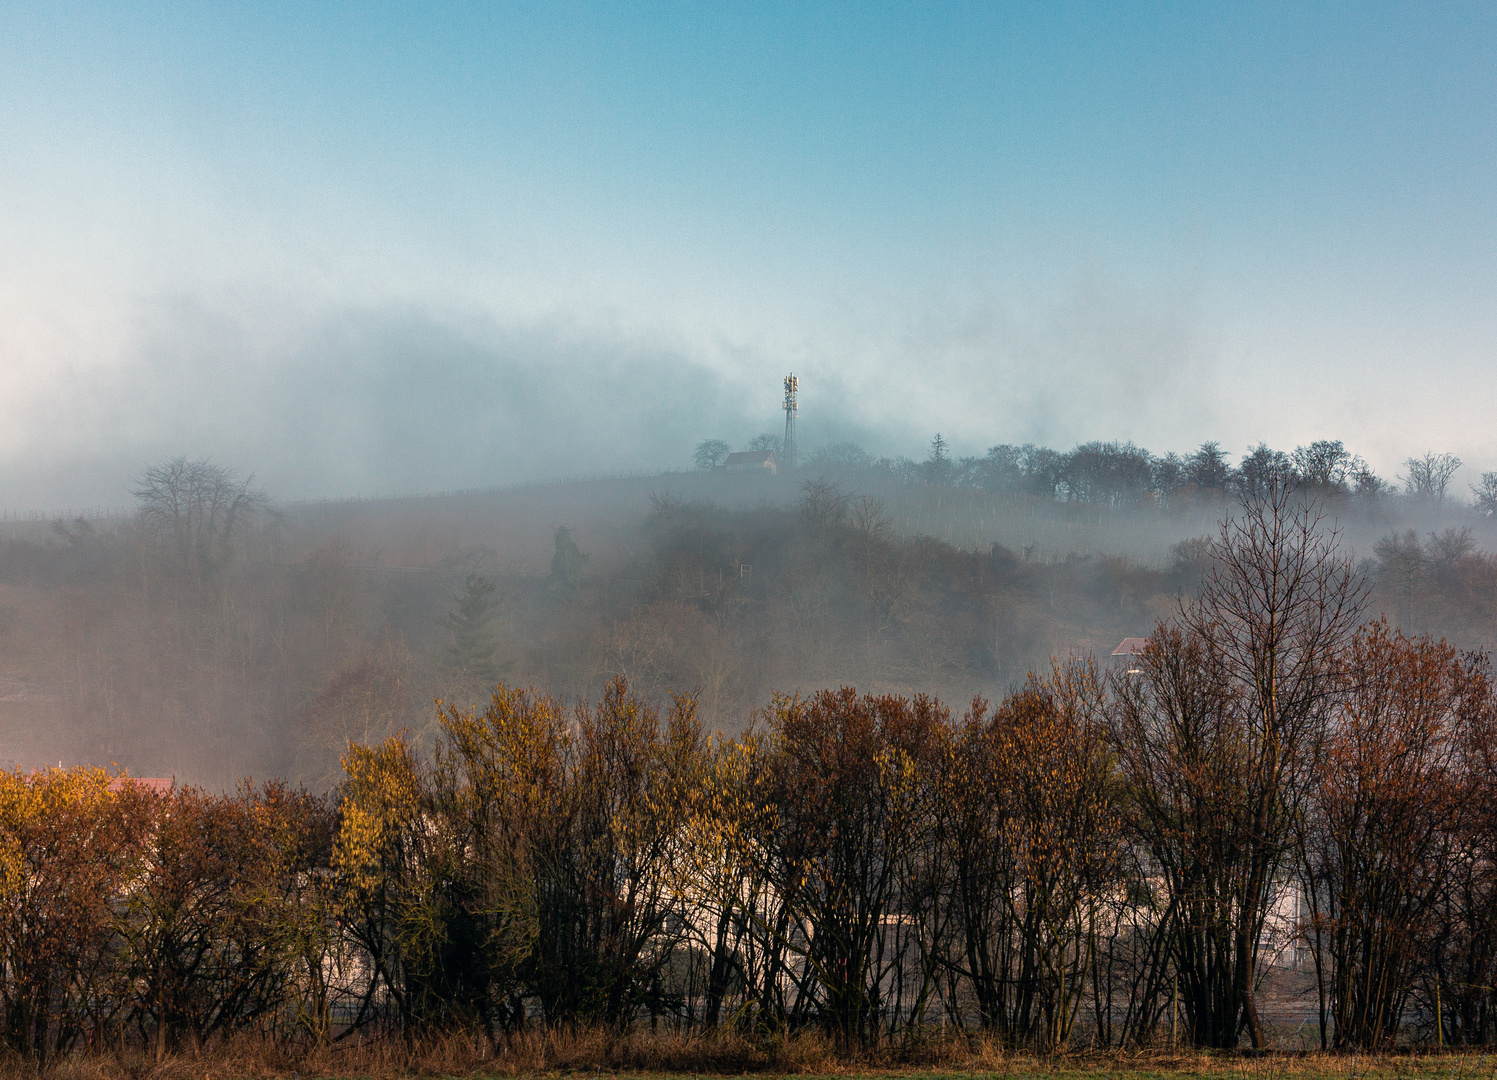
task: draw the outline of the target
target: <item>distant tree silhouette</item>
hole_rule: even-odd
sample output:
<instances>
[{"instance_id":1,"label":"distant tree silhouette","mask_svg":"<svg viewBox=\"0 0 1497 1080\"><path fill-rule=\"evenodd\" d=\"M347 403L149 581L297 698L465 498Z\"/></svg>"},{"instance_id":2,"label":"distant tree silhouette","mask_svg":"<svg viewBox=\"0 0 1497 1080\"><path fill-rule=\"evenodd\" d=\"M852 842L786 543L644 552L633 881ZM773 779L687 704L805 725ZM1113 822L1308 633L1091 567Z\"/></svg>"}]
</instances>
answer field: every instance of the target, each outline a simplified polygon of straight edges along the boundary
<instances>
[{"instance_id":1,"label":"distant tree silhouette","mask_svg":"<svg viewBox=\"0 0 1497 1080\"><path fill-rule=\"evenodd\" d=\"M1300 485L1320 492L1338 494L1348 491L1348 480L1354 467L1360 463L1344 446L1341 440L1319 440L1309 445L1296 448L1291 457L1295 473Z\"/></svg>"},{"instance_id":2,"label":"distant tree silhouette","mask_svg":"<svg viewBox=\"0 0 1497 1080\"><path fill-rule=\"evenodd\" d=\"M1023 473L1021 492L1046 498L1054 498L1061 483L1068 456L1050 448L1027 444L1020 448L1020 462Z\"/></svg>"},{"instance_id":3,"label":"distant tree silhouette","mask_svg":"<svg viewBox=\"0 0 1497 1080\"><path fill-rule=\"evenodd\" d=\"M1463 463L1456 455L1447 452L1441 453L1430 451L1420 457L1407 459L1404 464L1409 473L1404 479L1406 490L1411 495L1443 502L1451 479Z\"/></svg>"},{"instance_id":4,"label":"distant tree silhouette","mask_svg":"<svg viewBox=\"0 0 1497 1080\"><path fill-rule=\"evenodd\" d=\"M1225 453L1217 441L1206 441L1186 460L1187 481L1199 489L1210 490L1223 490L1231 482L1233 471Z\"/></svg>"},{"instance_id":5,"label":"distant tree silhouette","mask_svg":"<svg viewBox=\"0 0 1497 1080\"><path fill-rule=\"evenodd\" d=\"M492 687L502 674L502 666L493 659L498 645L492 623L499 610L498 586L493 580L478 574L468 574L462 591L455 596L455 605L443 621L451 636L444 653L444 667L447 672L458 677L471 689L479 686Z\"/></svg>"},{"instance_id":6,"label":"distant tree silhouette","mask_svg":"<svg viewBox=\"0 0 1497 1080\"><path fill-rule=\"evenodd\" d=\"M1497 472L1482 473L1480 485L1471 489L1476 496L1478 509L1484 516L1491 517L1497 514Z\"/></svg>"},{"instance_id":7,"label":"distant tree silhouette","mask_svg":"<svg viewBox=\"0 0 1497 1080\"><path fill-rule=\"evenodd\" d=\"M870 454L857 444L849 442L840 442L826 445L818 448L811 454L807 464L812 467L854 470L865 470L873 466L874 460Z\"/></svg>"},{"instance_id":8,"label":"distant tree silhouette","mask_svg":"<svg viewBox=\"0 0 1497 1080\"><path fill-rule=\"evenodd\" d=\"M242 478L231 469L213 463L207 459L190 460L183 455L146 469L136 481L133 490L142 527L173 552L179 571L196 584L216 578L232 557L233 542L255 513L269 506L264 492L252 488L252 478Z\"/></svg>"},{"instance_id":9,"label":"distant tree silhouette","mask_svg":"<svg viewBox=\"0 0 1497 1080\"><path fill-rule=\"evenodd\" d=\"M991 492L1012 492L1021 489L1025 473L1022 457L1022 448L1006 444L989 447L985 457L975 463L972 474L975 485Z\"/></svg>"},{"instance_id":10,"label":"distant tree silhouette","mask_svg":"<svg viewBox=\"0 0 1497 1080\"><path fill-rule=\"evenodd\" d=\"M567 526L559 526L554 535L554 551L549 579L550 588L560 592L573 592L580 586L582 567L588 558L579 549Z\"/></svg>"},{"instance_id":11,"label":"distant tree silhouette","mask_svg":"<svg viewBox=\"0 0 1497 1080\"><path fill-rule=\"evenodd\" d=\"M1152 485L1162 502L1167 503L1178 490L1187 484L1187 462L1176 453L1171 452L1154 460L1152 468Z\"/></svg>"},{"instance_id":12,"label":"distant tree silhouette","mask_svg":"<svg viewBox=\"0 0 1497 1080\"><path fill-rule=\"evenodd\" d=\"M1234 479L1239 492L1246 498L1263 498L1280 487L1292 486L1295 478L1294 465L1284 452L1270 449L1266 444L1260 443L1245 455L1236 472Z\"/></svg>"},{"instance_id":13,"label":"distant tree silhouette","mask_svg":"<svg viewBox=\"0 0 1497 1080\"><path fill-rule=\"evenodd\" d=\"M1354 495L1365 498L1380 498L1393 492L1393 487L1379 477L1361 458L1353 458L1354 463L1349 476L1349 482Z\"/></svg>"},{"instance_id":14,"label":"distant tree silhouette","mask_svg":"<svg viewBox=\"0 0 1497 1080\"><path fill-rule=\"evenodd\" d=\"M930 456L923 466L928 482L939 485L949 484L953 477L954 467L950 457L949 445L939 431L932 439Z\"/></svg>"},{"instance_id":15,"label":"distant tree silhouette","mask_svg":"<svg viewBox=\"0 0 1497 1080\"><path fill-rule=\"evenodd\" d=\"M693 460L696 466L701 469L711 469L720 465L731 451L730 444L720 439L708 439L698 444L693 453Z\"/></svg>"},{"instance_id":16,"label":"distant tree silhouette","mask_svg":"<svg viewBox=\"0 0 1497 1080\"><path fill-rule=\"evenodd\" d=\"M1130 443L1105 442L1090 442L1078 446L1066 455L1062 475L1069 498L1075 501L1122 505L1134 503L1145 497L1152 488L1153 459L1149 452Z\"/></svg>"}]
</instances>

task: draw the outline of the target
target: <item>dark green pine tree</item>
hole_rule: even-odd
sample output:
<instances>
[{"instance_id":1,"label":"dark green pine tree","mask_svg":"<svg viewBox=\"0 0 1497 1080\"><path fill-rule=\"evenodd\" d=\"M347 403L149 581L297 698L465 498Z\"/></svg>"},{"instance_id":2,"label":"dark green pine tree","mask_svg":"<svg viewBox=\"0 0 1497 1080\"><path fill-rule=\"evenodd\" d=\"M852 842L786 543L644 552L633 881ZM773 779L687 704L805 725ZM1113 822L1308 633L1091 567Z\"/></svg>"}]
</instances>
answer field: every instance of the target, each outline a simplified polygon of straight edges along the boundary
<instances>
[{"instance_id":1,"label":"dark green pine tree","mask_svg":"<svg viewBox=\"0 0 1497 1080\"><path fill-rule=\"evenodd\" d=\"M497 583L479 574L470 574L467 578L463 590L455 596L455 606L442 621L451 636L446 647L443 666L444 671L460 680L462 690L484 692L490 690L501 676L504 666L495 660L498 641L492 624L500 606Z\"/></svg>"},{"instance_id":2,"label":"dark green pine tree","mask_svg":"<svg viewBox=\"0 0 1497 1080\"><path fill-rule=\"evenodd\" d=\"M550 587L556 591L566 593L574 592L580 586L582 567L588 558L579 549L567 526L559 526L554 535L554 552L549 580Z\"/></svg>"}]
</instances>

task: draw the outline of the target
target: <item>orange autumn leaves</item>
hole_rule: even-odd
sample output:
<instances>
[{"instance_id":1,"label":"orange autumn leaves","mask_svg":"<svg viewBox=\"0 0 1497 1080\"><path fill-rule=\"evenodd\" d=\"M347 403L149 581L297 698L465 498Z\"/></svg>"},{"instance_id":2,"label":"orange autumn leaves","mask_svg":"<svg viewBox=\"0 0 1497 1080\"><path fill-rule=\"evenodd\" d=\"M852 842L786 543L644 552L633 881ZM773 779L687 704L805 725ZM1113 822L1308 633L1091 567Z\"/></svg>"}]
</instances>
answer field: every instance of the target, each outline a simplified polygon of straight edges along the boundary
<instances>
[{"instance_id":1,"label":"orange autumn leaves","mask_svg":"<svg viewBox=\"0 0 1497 1080\"><path fill-rule=\"evenodd\" d=\"M54 1055L131 1030L145 1032L158 1055L262 1019L290 1020L304 1008L325 936L309 871L325 861L332 833L331 804L274 783L223 797L187 787L161 794L90 768L0 773L0 990L4 1040L11 1050L45 1065Z\"/></svg>"},{"instance_id":2,"label":"orange autumn leaves","mask_svg":"<svg viewBox=\"0 0 1497 1080\"><path fill-rule=\"evenodd\" d=\"M1254 957L1304 956L1329 1046L1378 1046L1415 1036L1474 1043L1492 1038L1497 959L1497 715L1485 659L1372 622L1300 656L1317 666L1293 718L1295 748L1279 745L1288 699L1262 708L1205 623L1160 626L1134 673L1105 676L1085 661L1061 661L992 704L978 698L958 716L936 699L832 690L775 698L740 739L707 738L689 694L656 705L617 678L595 702L572 703L501 684L483 711L440 710L438 738L424 749L401 737L346 750L342 788L327 800L271 784L218 794L182 788L161 796L89 768L0 775L0 1032L11 1051L42 1064L85 1046L134 1044L160 1058L248 1028L282 1039L330 1039L349 1031L506 1033L537 1024L732 1030L767 1039L815 1027L844 1052L922 1038L936 1024L1039 1050L1161 1039L1230 1046L1247 1030Z\"/></svg>"}]
</instances>

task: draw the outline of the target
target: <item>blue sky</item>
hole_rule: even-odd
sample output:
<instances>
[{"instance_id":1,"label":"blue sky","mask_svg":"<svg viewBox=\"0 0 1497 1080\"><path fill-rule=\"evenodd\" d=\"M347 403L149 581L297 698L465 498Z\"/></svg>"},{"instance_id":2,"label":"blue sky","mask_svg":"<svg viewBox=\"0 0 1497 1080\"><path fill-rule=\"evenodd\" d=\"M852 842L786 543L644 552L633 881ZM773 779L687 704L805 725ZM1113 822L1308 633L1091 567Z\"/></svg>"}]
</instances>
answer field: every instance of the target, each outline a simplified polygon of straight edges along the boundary
<instances>
[{"instance_id":1,"label":"blue sky","mask_svg":"<svg viewBox=\"0 0 1497 1080\"><path fill-rule=\"evenodd\" d=\"M1495 13L1491 5L741 5L2 4L0 14L0 505L123 503L127 476L162 453L210 453L289 495L437 488L556 474L684 463L698 438L745 439L774 425L779 375L802 374L804 432L812 439L854 438L885 452L919 453L937 429L965 453L999 442L1128 438L1162 452L1217 437L1232 450L1340 437L1391 477L1403 457L1432 448L1459 452L1470 474L1497 467L1490 403L1497 397Z\"/></svg>"}]
</instances>

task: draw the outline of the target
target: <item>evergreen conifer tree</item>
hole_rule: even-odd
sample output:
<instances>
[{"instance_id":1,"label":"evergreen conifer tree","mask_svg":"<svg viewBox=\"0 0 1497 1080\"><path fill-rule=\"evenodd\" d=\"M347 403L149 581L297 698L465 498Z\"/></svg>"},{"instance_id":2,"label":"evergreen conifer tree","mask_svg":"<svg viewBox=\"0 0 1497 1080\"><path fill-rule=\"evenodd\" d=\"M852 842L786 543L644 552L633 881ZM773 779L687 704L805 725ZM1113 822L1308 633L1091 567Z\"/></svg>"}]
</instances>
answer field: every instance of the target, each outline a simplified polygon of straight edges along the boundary
<instances>
[{"instance_id":1,"label":"evergreen conifer tree","mask_svg":"<svg viewBox=\"0 0 1497 1080\"><path fill-rule=\"evenodd\" d=\"M492 625L500 605L495 581L478 574L469 574L463 589L455 598L456 604L443 621L451 636L446 648L443 666L445 671L461 680L461 689L488 692L498 680L504 667L493 659L498 643Z\"/></svg>"}]
</instances>

